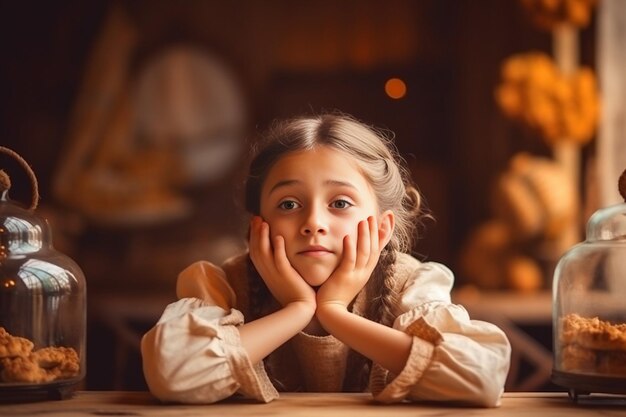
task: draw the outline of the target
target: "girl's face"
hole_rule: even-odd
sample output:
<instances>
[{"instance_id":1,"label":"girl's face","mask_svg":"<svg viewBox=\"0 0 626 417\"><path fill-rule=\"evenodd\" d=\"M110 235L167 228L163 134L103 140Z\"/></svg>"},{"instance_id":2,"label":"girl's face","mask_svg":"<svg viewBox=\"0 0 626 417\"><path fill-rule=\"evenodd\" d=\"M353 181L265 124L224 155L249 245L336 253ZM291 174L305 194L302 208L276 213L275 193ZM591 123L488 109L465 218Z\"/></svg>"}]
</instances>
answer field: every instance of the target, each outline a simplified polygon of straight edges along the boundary
<instances>
[{"instance_id":1,"label":"girl's face","mask_svg":"<svg viewBox=\"0 0 626 417\"><path fill-rule=\"evenodd\" d=\"M269 224L271 237L279 235L284 238L287 257L291 264L310 286L318 286L324 283L339 264L342 258L344 236L350 235L353 242L357 241L357 226L360 221L378 214L375 194L353 160L340 151L324 146L319 146L312 150L295 152L284 156L278 160L270 170L261 190L261 217Z\"/></svg>"}]
</instances>

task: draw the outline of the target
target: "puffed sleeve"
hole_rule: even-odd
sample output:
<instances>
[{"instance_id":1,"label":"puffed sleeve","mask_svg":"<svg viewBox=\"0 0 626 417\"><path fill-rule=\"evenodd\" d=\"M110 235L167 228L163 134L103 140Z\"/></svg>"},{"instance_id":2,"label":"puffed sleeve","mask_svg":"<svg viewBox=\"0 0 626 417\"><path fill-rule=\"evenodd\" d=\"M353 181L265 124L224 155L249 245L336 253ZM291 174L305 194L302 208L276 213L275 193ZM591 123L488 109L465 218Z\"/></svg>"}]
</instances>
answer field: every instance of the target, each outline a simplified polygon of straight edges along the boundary
<instances>
[{"instance_id":1,"label":"puffed sleeve","mask_svg":"<svg viewBox=\"0 0 626 417\"><path fill-rule=\"evenodd\" d=\"M152 394L163 401L189 403L213 403L237 393L266 403L279 395L267 377L262 363L253 366L241 344L237 327L245 322L241 312L233 308L235 304L235 295L227 281L223 270L207 262L197 262L180 273L177 283L177 293L181 298L167 307L156 325L143 336L141 346L144 376Z\"/></svg>"},{"instance_id":2,"label":"puffed sleeve","mask_svg":"<svg viewBox=\"0 0 626 417\"><path fill-rule=\"evenodd\" d=\"M382 402L393 402L405 400L416 400L445 401L489 407L499 406L510 364L511 347L504 332L491 323L471 319L463 306L451 304L450 293L454 278L452 272L446 267L435 262L421 263L414 259L412 268L407 273L408 277L400 291L394 313L396 317L392 326L414 337L410 355L404 368L399 375L394 375L378 365L373 366L370 383L375 399Z\"/></svg>"}]
</instances>

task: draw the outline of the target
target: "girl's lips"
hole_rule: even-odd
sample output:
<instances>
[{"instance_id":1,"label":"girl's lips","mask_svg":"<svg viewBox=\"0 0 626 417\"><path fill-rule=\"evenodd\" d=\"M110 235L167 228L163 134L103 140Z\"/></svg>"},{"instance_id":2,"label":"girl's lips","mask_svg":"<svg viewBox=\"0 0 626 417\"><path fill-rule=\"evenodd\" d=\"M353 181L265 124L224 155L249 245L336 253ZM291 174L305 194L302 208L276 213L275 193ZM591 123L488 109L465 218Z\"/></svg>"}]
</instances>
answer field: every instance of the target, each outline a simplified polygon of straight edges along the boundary
<instances>
[{"instance_id":1,"label":"girl's lips","mask_svg":"<svg viewBox=\"0 0 626 417\"><path fill-rule=\"evenodd\" d=\"M313 246L306 248L303 250L298 252L298 254L302 255L313 256L321 256L332 253L332 252L324 247L320 246Z\"/></svg>"}]
</instances>

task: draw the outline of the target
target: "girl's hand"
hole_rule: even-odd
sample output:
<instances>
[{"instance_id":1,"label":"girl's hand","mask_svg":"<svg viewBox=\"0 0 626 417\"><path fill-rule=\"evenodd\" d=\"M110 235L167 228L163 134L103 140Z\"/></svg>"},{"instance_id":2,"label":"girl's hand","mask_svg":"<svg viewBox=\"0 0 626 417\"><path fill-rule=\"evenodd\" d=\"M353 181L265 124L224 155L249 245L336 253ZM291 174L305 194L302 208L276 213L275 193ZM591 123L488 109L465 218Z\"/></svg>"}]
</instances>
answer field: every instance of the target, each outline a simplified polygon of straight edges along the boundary
<instances>
[{"instance_id":1,"label":"girl's hand","mask_svg":"<svg viewBox=\"0 0 626 417\"><path fill-rule=\"evenodd\" d=\"M251 259L255 267L273 295L283 307L293 303L303 303L315 310L316 303L314 291L292 266L286 256L284 239L281 235L274 238L273 249L270 240L269 225L256 215L251 219L250 228L249 250Z\"/></svg>"},{"instance_id":2,"label":"girl's hand","mask_svg":"<svg viewBox=\"0 0 626 417\"><path fill-rule=\"evenodd\" d=\"M349 236L344 237L343 244L343 256L339 265L324 284L320 288L317 293L317 302L318 310L321 308L338 306L345 309L366 284L378 262L382 248L376 219L371 215L367 220L359 221L356 246L351 240Z\"/></svg>"}]
</instances>

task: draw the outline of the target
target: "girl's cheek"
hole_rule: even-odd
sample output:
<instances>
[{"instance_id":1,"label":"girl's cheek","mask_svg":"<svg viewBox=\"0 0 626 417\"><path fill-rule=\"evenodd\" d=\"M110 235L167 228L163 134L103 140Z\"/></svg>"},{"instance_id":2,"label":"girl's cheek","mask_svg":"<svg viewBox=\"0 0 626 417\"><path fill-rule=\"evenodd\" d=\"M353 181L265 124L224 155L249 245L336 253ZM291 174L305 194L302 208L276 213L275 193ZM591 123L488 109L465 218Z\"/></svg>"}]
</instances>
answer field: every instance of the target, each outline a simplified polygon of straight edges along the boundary
<instances>
[{"instance_id":1,"label":"girl's cheek","mask_svg":"<svg viewBox=\"0 0 626 417\"><path fill-rule=\"evenodd\" d=\"M280 223L282 222L272 221L267 221L270 226L270 237L273 239L275 236L280 235L284 237L285 237L285 233L284 226Z\"/></svg>"},{"instance_id":2,"label":"girl's cheek","mask_svg":"<svg viewBox=\"0 0 626 417\"><path fill-rule=\"evenodd\" d=\"M358 232L358 223L354 223L354 224L345 225L345 226L341 228L341 230L340 234L342 238L347 235L350 236L350 237L353 242L357 238Z\"/></svg>"}]
</instances>

